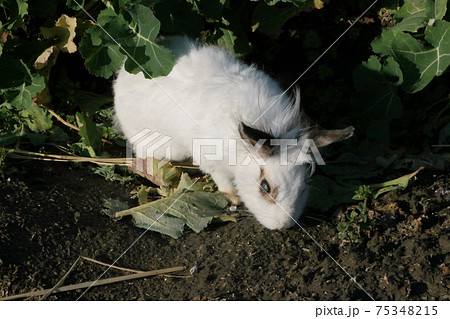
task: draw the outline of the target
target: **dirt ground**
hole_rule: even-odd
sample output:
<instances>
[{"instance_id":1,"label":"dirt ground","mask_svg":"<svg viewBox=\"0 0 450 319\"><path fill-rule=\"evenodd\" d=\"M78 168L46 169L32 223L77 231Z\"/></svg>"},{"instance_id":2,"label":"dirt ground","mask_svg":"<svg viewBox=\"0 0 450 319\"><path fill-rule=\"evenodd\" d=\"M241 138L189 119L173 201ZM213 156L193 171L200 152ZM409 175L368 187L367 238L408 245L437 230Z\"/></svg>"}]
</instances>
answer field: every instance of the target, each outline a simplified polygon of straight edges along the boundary
<instances>
[{"instance_id":1,"label":"dirt ground","mask_svg":"<svg viewBox=\"0 0 450 319\"><path fill-rule=\"evenodd\" d=\"M373 213L379 217L379 225L358 244L342 243L337 234L335 219L320 221L307 216L301 219L303 230L298 227L283 231L272 231L265 229L250 216L242 218L239 222L214 225L199 234L191 232L176 240L153 232L147 232L116 262L118 266L142 270L152 270L184 265L185 270L170 276L150 277L92 288L83 295L81 290L50 295L47 300L102 300L370 300L369 295L378 300L450 300L450 239L450 188L450 174L426 172L420 173L417 179L408 189L389 193L370 204ZM102 203L105 198L121 199L133 206L138 203L130 199L130 192L137 187L132 184L122 185L118 182L109 182L81 167L69 164L35 162L21 164L26 173L0 178L0 297L53 287L81 254L111 264L145 231L134 226L129 218L114 221L102 213ZM83 260L65 281L66 285L97 279L107 268ZM124 275L124 271L110 270L102 278ZM332 257L352 276L365 292L330 258ZM319 248L319 243L330 256Z\"/></svg>"}]
</instances>

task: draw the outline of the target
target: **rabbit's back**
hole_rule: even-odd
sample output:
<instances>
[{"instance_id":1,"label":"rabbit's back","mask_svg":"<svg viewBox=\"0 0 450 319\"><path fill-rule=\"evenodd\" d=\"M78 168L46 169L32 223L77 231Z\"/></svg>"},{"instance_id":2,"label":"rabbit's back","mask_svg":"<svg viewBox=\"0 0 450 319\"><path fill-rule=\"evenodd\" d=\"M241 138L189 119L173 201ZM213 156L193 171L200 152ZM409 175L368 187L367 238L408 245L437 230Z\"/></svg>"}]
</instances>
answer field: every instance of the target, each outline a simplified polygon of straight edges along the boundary
<instances>
[{"instance_id":1,"label":"rabbit's back","mask_svg":"<svg viewBox=\"0 0 450 319\"><path fill-rule=\"evenodd\" d=\"M146 80L142 72L136 75L129 74L122 68L118 73L114 85L116 118L120 127L128 139L146 128L172 137L171 146L176 151L172 157L173 161L191 157L193 138L239 138L237 127L240 121L251 122L257 119L264 109L268 107L271 100L282 92L277 83L264 73L239 61L224 50L214 46L205 46L184 37L171 37L161 41L175 53L175 64L169 76ZM273 122L280 121L276 117L287 113L274 107L258 123L260 129L277 134L279 130L286 130L289 125Z\"/></svg>"}]
</instances>

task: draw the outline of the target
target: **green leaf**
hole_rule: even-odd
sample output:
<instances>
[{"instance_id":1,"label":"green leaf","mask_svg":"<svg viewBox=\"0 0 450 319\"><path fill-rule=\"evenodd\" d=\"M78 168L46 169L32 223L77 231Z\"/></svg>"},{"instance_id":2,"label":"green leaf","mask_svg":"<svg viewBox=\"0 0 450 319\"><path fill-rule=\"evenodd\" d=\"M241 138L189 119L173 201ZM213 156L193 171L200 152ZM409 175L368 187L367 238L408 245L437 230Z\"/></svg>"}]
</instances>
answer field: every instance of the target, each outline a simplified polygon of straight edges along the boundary
<instances>
[{"instance_id":1,"label":"green leaf","mask_svg":"<svg viewBox=\"0 0 450 319\"><path fill-rule=\"evenodd\" d=\"M27 108L19 112L20 116L23 117L25 122L30 130L38 133L46 131L52 128L53 124L51 119L52 115L50 114L44 109L34 103Z\"/></svg>"},{"instance_id":2,"label":"green leaf","mask_svg":"<svg viewBox=\"0 0 450 319\"><path fill-rule=\"evenodd\" d=\"M147 209L142 212L136 211L131 214L133 218L134 224L137 227L146 229L164 234L169 236L173 238L179 238L182 234L186 224L186 222L181 219L168 215L162 215L158 209L154 210L150 209Z\"/></svg>"},{"instance_id":3,"label":"green leaf","mask_svg":"<svg viewBox=\"0 0 450 319\"><path fill-rule=\"evenodd\" d=\"M223 9L229 7L229 1L227 0L211 0L207 1L191 0L187 0L187 2L191 3L197 12L209 18L211 18L215 20L220 20L221 16L222 18L222 13Z\"/></svg>"},{"instance_id":4,"label":"green leaf","mask_svg":"<svg viewBox=\"0 0 450 319\"><path fill-rule=\"evenodd\" d=\"M281 27L291 18L298 13L298 8L292 6L281 8L273 6L269 6L263 3L260 3L255 10L253 18L253 22L254 26L253 29L268 36L273 39L276 39L282 33Z\"/></svg>"},{"instance_id":5,"label":"green leaf","mask_svg":"<svg viewBox=\"0 0 450 319\"><path fill-rule=\"evenodd\" d=\"M112 218L115 218L116 213L121 211L126 210L129 208L128 204L122 201L121 200L108 198L109 199L104 199L103 202L104 209L101 210L107 215Z\"/></svg>"},{"instance_id":6,"label":"green leaf","mask_svg":"<svg viewBox=\"0 0 450 319\"><path fill-rule=\"evenodd\" d=\"M113 102L113 98L109 96L97 95L89 92L77 91L74 95L74 99L75 101L82 111L82 112L91 117L97 112L98 112L103 105L108 104Z\"/></svg>"},{"instance_id":7,"label":"green leaf","mask_svg":"<svg viewBox=\"0 0 450 319\"><path fill-rule=\"evenodd\" d=\"M118 14L110 7L101 11L98 17L98 25L92 26L86 31L80 44L80 51L85 60L86 67L92 74L108 78L120 68L125 60L125 69L129 72L135 74L142 71L147 78L166 75L171 71L174 61L172 52L158 43L156 39L160 28L160 23L155 17L151 9L140 4L122 3L122 13ZM129 22L124 18L128 16Z\"/></svg>"},{"instance_id":8,"label":"green leaf","mask_svg":"<svg viewBox=\"0 0 450 319\"><path fill-rule=\"evenodd\" d=\"M80 8L84 8L84 0L75 0L77 1L71 0L67 0L66 3L67 6L72 9L77 11L80 10L82 9Z\"/></svg>"},{"instance_id":9,"label":"green leaf","mask_svg":"<svg viewBox=\"0 0 450 319\"><path fill-rule=\"evenodd\" d=\"M422 44L409 34L402 32L395 32L392 30L384 30L381 36L372 42L372 47L375 52L383 56L392 56L399 64L403 73L404 79L402 86L405 91L409 93L413 93L422 90L435 76L439 76L446 70L450 63L450 23L442 20L436 20L432 26L427 26L425 33L425 40L429 42L432 46Z\"/></svg>"},{"instance_id":10,"label":"green leaf","mask_svg":"<svg viewBox=\"0 0 450 319\"><path fill-rule=\"evenodd\" d=\"M235 56L239 57L247 54L250 50L249 42L245 33L239 25L239 23L234 23L223 18L221 23L218 29L223 33L217 41L218 45L226 49L230 52Z\"/></svg>"},{"instance_id":11,"label":"green leaf","mask_svg":"<svg viewBox=\"0 0 450 319\"><path fill-rule=\"evenodd\" d=\"M120 53L119 46L115 44L103 44L99 41L95 42L97 45L94 44L93 39L99 39L104 32L97 26L91 26L85 33L79 45L79 50L85 61L85 65L87 69L91 74L105 78L109 78L113 74L119 70L123 63L124 57L122 53Z\"/></svg>"},{"instance_id":12,"label":"green leaf","mask_svg":"<svg viewBox=\"0 0 450 319\"><path fill-rule=\"evenodd\" d=\"M101 166L91 168L90 171L105 178L106 180L111 181L128 182L132 180L134 178L131 176L124 176L116 172L116 166L114 165L99 165ZM89 151L89 148L86 149Z\"/></svg>"},{"instance_id":13,"label":"green leaf","mask_svg":"<svg viewBox=\"0 0 450 319\"><path fill-rule=\"evenodd\" d=\"M368 185L352 184L341 185L336 183L331 179L325 176L317 175L312 178L309 183L310 193L307 206L320 211L325 212L334 207L346 203L354 203L355 200L363 200L369 197L376 198L386 192L397 189L405 189L408 185L410 179L414 177L422 168L421 168L410 174L408 174L396 179L377 184Z\"/></svg>"},{"instance_id":14,"label":"green leaf","mask_svg":"<svg viewBox=\"0 0 450 319\"><path fill-rule=\"evenodd\" d=\"M225 196L220 193L194 192L186 192L171 197L160 199L122 212L116 213L116 217L120 217L128 215L132 215L136 226L166 234L172 237L177 238L181 236L185 225L186 225L196 232L203 230L216 215L220 215L221 211L227 206L228 202Z\"/></svg>"},{"instance_id":15,"label":"green leaf","mask_svg":"<svg viewBox=\"0 0 450 319\"><path fill-rule=\"evenodd\" d=\"M31 83L32 80L30 70L23 61L3 54L0 58L0 90L14 88L22 85Z\"/></svg>"},{"instance_id":16,"label":"green leaf","mask_svg":"<svg viewBox=\"0 0 450 319\"><path fill-rule=\"evenodd\" d=\"M174 194L179 194L184 192L187 191L193 192L194 191L203 191L203 187L201 183L198 182L198 178L197 180L192 180L188 174L184 172L183 172L180 178L180 179L179 183L177 187L174 191Z\"/></svg>"},{"instance_id":17,"label":"green leaf","mask_svg":"<svg viewBox=\"0 0 450 319\"><path fill-rule=\"evenodd\" d=\"M337 229L340 232L344 232L348 230L348 224L344 222L340 222L339 224L338 222Z\"/></svg>"},{"instance_id":18,"label":"green leaf","mask_svg":"<svg viewBox=\"0 0 450 319\"><path fill-rule=\"evenodd\" d=\"M33 105L33 98L45 88L45 80L42 76L38 75L33 75L29 84L25 82L21 85L15 88L9 89L5 94L5 100L14 107L18 110L25 110L31 108Z\"/></svg>"},{"instance_id":19,"label":"green leaf","mask_svg":"<svg viewBox=\"0 0 450 319\"><path fill-rule=\"evenodd\" d=\"M381 142L388 142L389 136L389 120L400 118L403 113L402 104L397 92L399 87L403 81L403 74L398 63L391 57L387 58L384 64L382 65L379 58L375 56L371 56L367 62L364 62L353 71L353 76L356 92L354 101L355 109L367 116L368 120L364 122L367 135L374 140ZM380 128L387 127L384 131ZM378 129L374 130L375 125Z\"/></svg>"},{"instance_id":20,"label":"green leaf","mask_svg":"<svg viewBox=\"0 0 450 319\"><path fill-rule=\"evenodd\" d=\"M1 168L5 165L4 163L5 158L6 160L7 155L15 151L13 150L15 149L11 149L1 148L0 146L0 170L1 172Z\"/></svg>"},{"instance_id":21,"label":"green leaf","mask_svg":"<svg viewBox=\"0 0 450 319\"><path fill-rule=\"evenodd\" d=\"M149 201L148 197L149 193L144 185L141 185L141 186L137 194L139 205L142 205L148 203Z\"/></svg>"},{"instance_id":22,"label":"green leaf","mask_svg":"<svg viewBox=\"0 0 450 319\"><path fill-rule=\"evenodd\" d=\"M382 194L388 192L392 190L401 189L401 190L405 189L408 185L410 180L419 173L419 171L423 169L423 167L422 167L411 173L390 181L389 181L383 183L370 185L370 187L374 192L373 198L375 198L375 199Z\"/></svg>"},{"instance_id":23,"label":"green leaf","mask_svg":"<svg viewBox=\"0 0 450 319\"><path fill-rule=\"evenodd\" d=\"M28 3L24 0L14 0L10 1L0 1L0 7L3 8L2 13L0 16L2 19L1 27L0 31L5 30L9 31L14 29L23 25L24 21L24 17L28 14Z\"/></svg>"},{"instance_id":24,"label":"green leaf","mask_svg":"<svg viewBox=\"0 0 450 319\"><path fill-rule=\"evenodd\" d=\"M10 145L16 143L19 139L25 135L26 135L25 125L24 124L20 125L15 124L13 129L3 133L0 133L0 146L5 146Z\"/></svg>"},{"instance_id":25,"label":"green leaf","mask_svg":"<svg viewBox=\"0 0 450 319\"><path fill-rule=\"evenodd\" d=\"M93 121L93 120L89 118L82 113L77 112L76 115L77 122L80 129L78 133L82 138L82 142L88 147L89 151L91 157L95 157L101 146L101 140L102 136L101 132Z\"/></svg>"},{"instance_id":26,"label":"green leaf","mask_svg":"<svg viewBox=\"0 0 450 319\"><path fill-rule=\"evenodd\" d=\"M198 12L199 9L194 7L185 1L171 0L166 0L157 4L155 7L156 17L161 21L161 29L165 32L179 34L186 34L195 38L199 36L200 32L203 30L204 19ZM188 0L188 2L196 2L192 0Z\"/></svg>"},{"instance_id":27,"label":"green leaf","mask_svg":"<svg viewBox=\"0 0 450 319\"><path fill-rule=\"evenodd\" d=\"M128 5L128 11L132 18L130 27L134 34L134 42L131 47L127 45L123 47L133 58L128 57L124 68L129 72L134 74L139 72L143 69L147 72L143 72L145 77L149 78L159 76L163 76L169 74L172 69L174 62L174 57L172 52L168 49L157 43L156 38L159 32L160 27L160 23L153 14L152 10L142 5L136 4Z\"/></svg>"},{"instance_id":28,"label":"green leaf","mask_svg":"<svg viewBox=\"0 0 450 319\"><path fill-rule=\"evenodd\" d=\"M309 207L320 211L325 212L335 206L345 203L350 203L354 201L352 197L359 185L342 185L338 184L328 177L317 175L310 180L309 184L310 192L307 205Z\"/></svg>"},{"instance_id":29,"label":"green leaf","mask_svg":"<svg viewBox=\"0 0 450 319\"><path fill-rule=\"evenodd\" d=\"M394 13L395 18L400 21L395 26L390 29L396 32L403 31L416 32L420 28L426 26L430 21L430 19L439 20L443 18L446 12L447 0L406 0L402 7Z\"/></svg>"}]
</instances>

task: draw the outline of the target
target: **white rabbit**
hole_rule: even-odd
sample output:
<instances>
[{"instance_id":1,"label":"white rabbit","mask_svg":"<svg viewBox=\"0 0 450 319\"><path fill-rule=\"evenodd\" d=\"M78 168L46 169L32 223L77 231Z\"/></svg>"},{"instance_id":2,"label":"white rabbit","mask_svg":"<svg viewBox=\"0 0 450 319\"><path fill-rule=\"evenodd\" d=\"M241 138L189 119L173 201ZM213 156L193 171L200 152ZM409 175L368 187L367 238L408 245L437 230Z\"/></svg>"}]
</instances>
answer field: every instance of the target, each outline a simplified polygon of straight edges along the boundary
<instances>
[{"instance_id":1,"label":"white rabbit","mask_svg":"<svg viewBox=\"0 0 450 319\"><path fill-rule=\"evenodd\" d=\"M204 46L185 37L170 37L161 40L163 44L175 53L175 64L169 76L146 79L142 73L131 75L122 68L117 74L114 85L116 120L128 140L146 128L173 138L153 153L153 157L177 161L193 158L204 172L210 174L220 190L236 203L240 198L261 224L270 229L281 229L293 226L302 213L307 200L308 193L306 181L310 174L312 157L300 151L305 139L313 139L317 146L322 146L350 137L353 133L352 127L343 130L329 131L307 128L300 111L298 91L294 99L285 95L277 82L253 66L245 65L224 50L216 46ZM276 139L295 139L298 145L278 146ZM200 154L193 148L193 144L202 145ZM208 155L217 155L215 159L207 159ZM169 145L171 153L165 154ZM211 141L218 144L212 147Z\"/></svg>"}]
</instances>

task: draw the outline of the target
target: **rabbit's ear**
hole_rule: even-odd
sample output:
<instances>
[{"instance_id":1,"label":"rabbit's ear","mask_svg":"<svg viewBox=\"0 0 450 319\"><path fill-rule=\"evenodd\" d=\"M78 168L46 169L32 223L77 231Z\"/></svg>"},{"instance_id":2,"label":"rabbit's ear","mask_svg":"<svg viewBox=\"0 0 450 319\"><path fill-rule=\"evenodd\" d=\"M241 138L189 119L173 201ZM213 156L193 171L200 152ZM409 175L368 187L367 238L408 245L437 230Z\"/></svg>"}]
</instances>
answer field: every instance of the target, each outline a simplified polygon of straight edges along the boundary
<instances>
[{"instance_id":1,"label":"rabbit's ear","mask_svg":"<svg viewBox=\"0 0 450 319\"><path fill-rule=\"evenodd\" d=\"M266 140L262 144L260 149L264 155L269 155L273 154L275 149L275 145L270 145L270 140L275 139L272 135L262 131L253 128L248 126L241 122L239 126L239 132L242 139L246 139L250 141L250 143L254 146L261 140Z\"/></svg>"},{"instance_id":2,"label":"rabbit's ear","mask_svg":"<svg viewBox=\"0 0 450 319\"><path fill-rule=\"evenodd\" d=\"M312 139L317 147L321 147L326 146L332 143L347 139L352 136L355 128L351 126L344 129L338 130L329 130L315 129L310 133L309 138Z\"/></svg>"}]
</instances>

